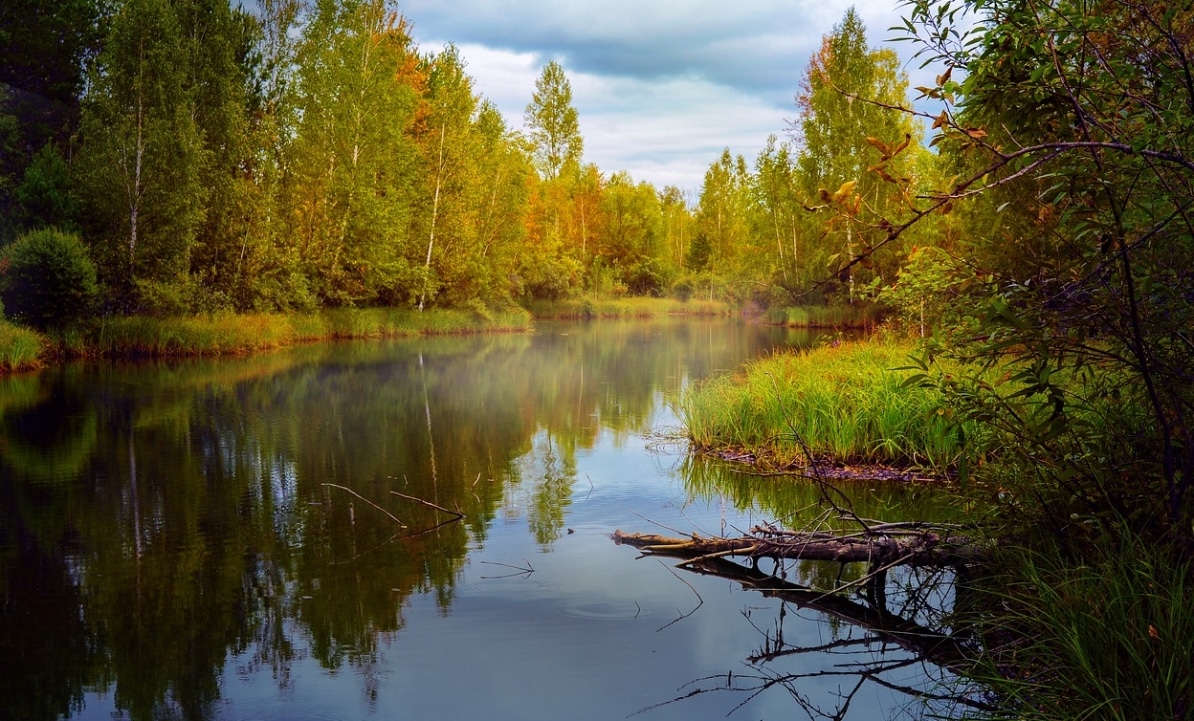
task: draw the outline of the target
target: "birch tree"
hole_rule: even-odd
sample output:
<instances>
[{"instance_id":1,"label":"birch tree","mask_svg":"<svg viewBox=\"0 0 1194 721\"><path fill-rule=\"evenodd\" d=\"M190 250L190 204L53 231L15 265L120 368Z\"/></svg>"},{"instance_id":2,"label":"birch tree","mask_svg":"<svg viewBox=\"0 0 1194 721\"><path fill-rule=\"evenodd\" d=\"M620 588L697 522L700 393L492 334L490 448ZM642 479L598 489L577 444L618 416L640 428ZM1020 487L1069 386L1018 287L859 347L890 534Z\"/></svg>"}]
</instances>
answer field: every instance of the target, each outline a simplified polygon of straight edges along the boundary
<instances>
[{"instance_id":1,"label":"birch tree","mask_svg":"<svg viewBox=\"0 0 1194 721\"><path fill-rule=\"evenodd\" d=\"M415 119L426 78L413 49L406 21L381 0L317 0L297 54L297 109L299 120L291 153L293 161L288 191L295 246L314 296L324 304L345 305L404 302L419 285L418 250L423 244L411 240L412 187L417 169L417 151L408 133Z\"/></svg>"},{"instance_id":2,"label":"birch tree","mask_svg":"<svg viewBox=\"0 0 1194 721\"><path fill-rule=\"evenodd\" d=\"M550 180L558 177L568 163L580 164L583 153L583 139L580 132L578 112L572 104L572 89L561 65L553 60L545 65L539 78L531 102L526 107L524 121L530 132L536 164L544 178Z\"/></svg>"},{"instance_id":3,"label":"birch tree","mask_svg":"<svg viewBox=\"0 0 1194 721\"><path fill-rule=\"evenodd\" d=\"M862 268L847 265L855 257L866 252L878 234L864 232L859 223L848 221L864 212L880 217L899 203L900 181L912 175L911 165L919 147L919 128L907 114L884 106L907 106L907 78L900 70L898 57L891 49L871 49L867 42L865 26L852 7L824 40L807 67L796 102L801 116L790 128L800 149L796 161L806 206L826 205L838 212L826 226L825 241L831 254L830 272L842 266L849 299L854 300L856 275ZM892 182L870 169L883 155L892 155L883 171ZM869 269L864 280L874 274Z\"/></svg>"},{"instance_id":4,"label":"birch tree","mask_svg":"<svg viewBox=\"0 0 1194 721\"><path fill-rule=\"evenodd\" d=\"M117 5L111 17L106 42L90 74L89 89L82 110L81 134L83 142L79 157L83 193L89 204L89 217L93 225L88 234L102 278L120 305L174 313L186 306L179 289L186 286L189 261L206 198L201 181L203 146L186 74L187 62L179 19L168 0L128 0Z\"/></svg>"}]
</instances>

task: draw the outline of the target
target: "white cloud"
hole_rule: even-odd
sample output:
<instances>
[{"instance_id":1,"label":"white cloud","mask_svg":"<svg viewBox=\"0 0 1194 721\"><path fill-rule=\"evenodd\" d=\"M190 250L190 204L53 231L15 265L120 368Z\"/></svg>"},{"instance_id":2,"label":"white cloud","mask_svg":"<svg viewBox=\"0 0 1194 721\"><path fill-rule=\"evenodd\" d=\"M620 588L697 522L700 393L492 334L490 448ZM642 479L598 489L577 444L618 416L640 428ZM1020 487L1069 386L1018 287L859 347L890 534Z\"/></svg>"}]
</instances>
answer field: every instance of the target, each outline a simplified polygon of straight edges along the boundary
<instances>
[{"instance_id":1,"label":"white cloud","mask_svg":"<svg viewBox=\"0 0 1194 721\"><path fill-rule=\"evenodd\" d=\"M424 50L435 50L448 41L457 44L480 93L496 104L512 127L522 127L522 114L543 64L550 59L560 59L571 82L585 142L586 158L607 173L624 170L661 188L670 184L697 191L705 171L726 146L751 161L771 134L784 135L786 119L796 116L793 100L809 58L851 5L847 0L654 0L457 0L405 0L399 8L413 22L415 38ZM882 43L899 19L898 7L888 0L867 0L853 4L866 25L872 46ZM907 45L895 48L907 60L915 49Z\"/></svg>"}]
</instances>

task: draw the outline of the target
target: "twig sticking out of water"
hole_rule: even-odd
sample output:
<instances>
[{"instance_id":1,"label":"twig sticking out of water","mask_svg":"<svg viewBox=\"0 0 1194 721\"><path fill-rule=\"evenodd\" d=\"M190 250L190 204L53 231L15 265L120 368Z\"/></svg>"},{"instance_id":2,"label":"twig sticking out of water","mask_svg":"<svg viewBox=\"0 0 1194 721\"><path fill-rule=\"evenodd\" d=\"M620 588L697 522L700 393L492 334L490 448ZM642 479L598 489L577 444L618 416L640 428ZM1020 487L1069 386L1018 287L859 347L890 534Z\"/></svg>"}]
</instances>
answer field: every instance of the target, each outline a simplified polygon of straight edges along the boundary
<instances>
[{"instance_id":1,"label":"twig sticking out of water","mask_svg":"<svg viewBox=\"0 0 1194 721\"><path fill-rule=\"evenodd\" d=\"M322 486L336 488L347 492L370 505L383 513L404 529L409 527L402 522L387 510L366 498L350 488L340 485L332 483L323 483Z\"/></svg>"},{"instance_id":2,"label":"twig sticking out of water","mask_svg":"<svg viewBox=\"0 0 1194 721\"><path fill-rule=\"evenodd\" d=\"M684 579L679 576L674 570L664 564L660 561L661 564L675 577L689 587L689 588L696 596L698 600L698 604L690 611L686 613L682 613L677 618L657 629L657 632L661 631L678 622L693 615L697 610L703 606L703 599L693 586Z\"/></svg>"},{"instance_id":3,"label":"twig sticking out of water","mask_svg":"<svg viewBox=\"0 0 1194 721\"><path fill-rule=\"evenodd\" d=\"M534 570L530 563L524 559L524 563L527 563L525 568L499 562L481 561L482 564L502 566L516 570L518 572L503 576L493 577L482 576L483 579L499 579L522 575L528 576L534 572Z\"/></svg>"},{"instance_id":4,"label":"twig sticking out of water","mask_svg":"<svg viewBox=\"0 0 1194 721\"><path fill-rule=\"evenodd\" d=\"M391 493L397 496L420 503L421 504L454 516L458 519L463 518L464 514L460 510L453 511L428 501L396 491L391 491Z\"/></svg>"}]
</instances>

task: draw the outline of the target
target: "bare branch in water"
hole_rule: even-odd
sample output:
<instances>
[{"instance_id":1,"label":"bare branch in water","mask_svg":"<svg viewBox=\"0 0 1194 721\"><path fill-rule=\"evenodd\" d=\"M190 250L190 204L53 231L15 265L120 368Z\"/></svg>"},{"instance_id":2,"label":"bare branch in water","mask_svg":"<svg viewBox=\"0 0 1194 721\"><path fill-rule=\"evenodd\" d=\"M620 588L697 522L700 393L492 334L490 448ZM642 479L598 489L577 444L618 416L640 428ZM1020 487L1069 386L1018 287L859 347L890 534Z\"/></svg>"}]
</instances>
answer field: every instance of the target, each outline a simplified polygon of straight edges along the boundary
<instances>
[{"instance_id":1,"label":"bare branch in water","mask_svg":"<svg viewBox=\"0 0 1194 721\"><path fill-rule=\"evenodd\" d=\"M383 513L404 529L408 528L405 524L388 511L375 503L364 497L350 488L340 485L332 483L324 483L320 485L328 487L336 488L347 492L370 505Z\"/></svg>"}]
</instances>

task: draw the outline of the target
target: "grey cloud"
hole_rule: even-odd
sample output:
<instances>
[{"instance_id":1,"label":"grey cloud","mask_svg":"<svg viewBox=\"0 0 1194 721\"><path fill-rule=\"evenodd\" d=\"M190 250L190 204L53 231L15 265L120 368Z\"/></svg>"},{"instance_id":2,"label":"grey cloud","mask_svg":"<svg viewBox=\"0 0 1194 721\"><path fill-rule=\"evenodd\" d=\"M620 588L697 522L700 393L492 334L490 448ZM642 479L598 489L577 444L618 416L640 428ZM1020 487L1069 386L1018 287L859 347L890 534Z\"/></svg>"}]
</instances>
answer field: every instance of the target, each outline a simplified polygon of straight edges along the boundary
<instances>
[{"instance_id":1,"label":"grey cloud","mask_svg":"<svg viewBox=\"0 0 1194 721\"><path fill-rule=\"evenodd\" d=\"M622 0L599 2L500 2L467 0L450 5L434 0L415 0L399 6L414 23L416 35L444 39L459 43L474 43L516 52L532 52L543 58L562 58L570 71L646 79L693 77L728 86L791 95L802 71L819 40L837 19L828 13L824 4L792 0L742 0L738 2L655 2L646 5Z\"/></svg>"}]
</instances>

